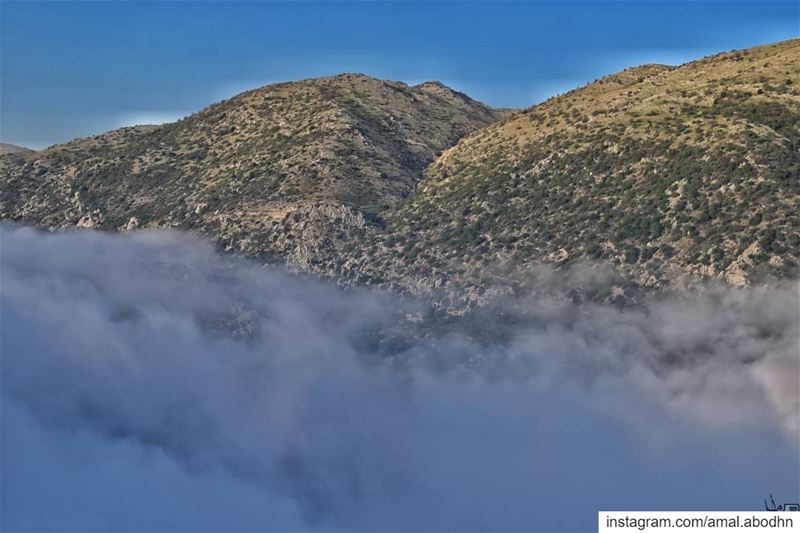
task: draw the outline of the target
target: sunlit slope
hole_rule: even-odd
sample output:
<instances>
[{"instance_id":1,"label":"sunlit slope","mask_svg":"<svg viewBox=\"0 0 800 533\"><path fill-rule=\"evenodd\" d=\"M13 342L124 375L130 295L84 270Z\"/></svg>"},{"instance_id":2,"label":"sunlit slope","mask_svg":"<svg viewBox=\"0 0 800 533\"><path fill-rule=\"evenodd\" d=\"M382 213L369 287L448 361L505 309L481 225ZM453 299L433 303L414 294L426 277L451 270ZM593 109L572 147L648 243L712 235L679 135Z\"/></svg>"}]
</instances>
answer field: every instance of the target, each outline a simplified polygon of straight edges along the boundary
<instances>
[{"instance_id":1,"label":"sunlit slope","mask_svg":"<svg viewBox=\"0 0 800 533\"><path fill-rule=\"evenodd\" d=\"M499 264L570 263L584 259L608 261L639 283L657 287L671 284L685 274L721 278L736 284L773 276L796 276L800 242L800 39L718 55L676 67L645 65L612 75L518 113L465 138L435 161L416 194L394 214L390 232L371 245L381 252L366 250L363 275L387 282L384 273L416 272L412 285L420 287L439 285L480 285Z\"/></svg>"},{"instance_id":2,"label":"sunlit slope","mask_svg":"<svg viewBox=\"0 0 800 533\"><path fill-rule=\"evenodd\" d=\"M116 230L143 227L173 227L196 230L213 237L228 251L281 262L349 284L379 284L415 294L437 294L463 302L480 302L491 293L516 291L537 265L564 267L586 262L611 264L621 276L601 298L625 300L641 286L661 288L704 277L736 284L797 276L800 243L800 39L721 54L677 67L647 65L629 69L516 113L498 112L434 81L415 86L350 74L263 87L219 103L174 124L129 128L31 153L4 155L0 161L0 216L48 227L90 226Z\"/></svg>"}]
</instances>

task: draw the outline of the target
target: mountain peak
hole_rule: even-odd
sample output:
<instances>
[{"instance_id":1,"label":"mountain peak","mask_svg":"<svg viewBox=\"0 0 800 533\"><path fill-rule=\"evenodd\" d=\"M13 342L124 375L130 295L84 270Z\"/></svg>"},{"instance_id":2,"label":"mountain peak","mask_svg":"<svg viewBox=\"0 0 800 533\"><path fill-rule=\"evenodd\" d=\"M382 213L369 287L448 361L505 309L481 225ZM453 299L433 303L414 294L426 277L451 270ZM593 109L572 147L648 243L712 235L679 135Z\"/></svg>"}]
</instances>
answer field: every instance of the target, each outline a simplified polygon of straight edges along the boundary
<instances>
[{"instance_id":1,"label":"mountain peak","mask_svg":"<svg viewBox=\"0 0 800 533\"><path fill-rule=\"evenodd\" d=\"M417 89L426 90L430 89L439 90L447 90L452 91L454 90L441 82L436 80L428 80L413 86L413 88Z\"/></svg>"},{"instance_id":2,"label":"mountain peak","mask_svg":"<svg viewBox=\"0 0 800 533\"><path fill-rule=\"evenodd\" d=\"M111 229L145 226L201 228L214 234L228 249L251 255L276 255L300 265L339 236L328 234L337 227L380 224L381 214L412 193L435 157L467 134L496 120L500 115L488 106L468 98L440 98L400 82L381 80L357 73L345 73L334 76L266 85L215 104L180 121L146 130L125 129L69 143L38 153L35 161L3 166L0 182L17 193L0 197L0 216L34 219L45 225L89 225ZM41 195L42 201L25 204L14 200L28 194ZM69 160L74 164L67 180L60 169ZM35 167L42 179L34 182L26 180Z\"/></svg>"}]
</instances>

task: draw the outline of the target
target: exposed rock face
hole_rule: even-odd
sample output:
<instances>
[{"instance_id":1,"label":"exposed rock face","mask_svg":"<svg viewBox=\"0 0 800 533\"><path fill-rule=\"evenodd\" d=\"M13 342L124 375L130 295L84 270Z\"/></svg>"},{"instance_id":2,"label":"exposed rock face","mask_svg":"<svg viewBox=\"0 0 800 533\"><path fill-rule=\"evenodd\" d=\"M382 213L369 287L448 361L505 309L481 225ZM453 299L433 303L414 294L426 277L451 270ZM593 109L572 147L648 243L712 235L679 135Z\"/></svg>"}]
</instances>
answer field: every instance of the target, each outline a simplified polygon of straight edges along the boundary
<instances>
[{"instance_id":1,"label":"exposed rock face","mask_svg":"<svg viewBox=\"0 0 800 533\"><path fill-rule=\"evenodd\" d=\"M38 152L3 155L0 176L0 216L52 228L77 226L126 231L142 227L174 227L197 230L215 238L224 249L332 278L343 284L374 284L438 299L455 309L526 288L543 264L565 269L588 262L606 262L614 271L576 268L572 278L580 290L569 297L625 301L643 287L684 286L687 279L712 277L738 286L773 277L798 277L800 235L800 39L718 55L678 67L647 65L623 71L515 114L498 112L434 81L412 87L353 74L264 87L219 103L174 124L123 129Z\"/></svg>"}]
</instances>

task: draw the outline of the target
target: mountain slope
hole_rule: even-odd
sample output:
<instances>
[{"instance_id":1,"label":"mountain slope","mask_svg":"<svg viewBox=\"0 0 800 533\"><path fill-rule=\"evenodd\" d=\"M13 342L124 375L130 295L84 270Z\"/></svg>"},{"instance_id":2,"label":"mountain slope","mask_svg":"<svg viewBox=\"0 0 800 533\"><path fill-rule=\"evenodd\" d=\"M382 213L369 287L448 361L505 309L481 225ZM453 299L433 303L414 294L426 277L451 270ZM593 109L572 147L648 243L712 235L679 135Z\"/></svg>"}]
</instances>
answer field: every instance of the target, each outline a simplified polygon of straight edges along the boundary
<instances>
[{"instance_id":1,"label":"mountain slope","mask_svg":"<svg viewBox=\"0 0 800 533\"><path fill-rule=\"evenodd\" d=\"M91 226L117 230L148 226L196 229L215 238L225 249L268 260L275 260L349 284L376 284L419 295L435 295L455 307L479 303L489 294L515 291L528 283L540 264L566 268L589 261L611 264L619 277L600 294L588 295L599 270L576 270L577 296L626 301L642 286L660 288L683 284L686 279L718 278L737 285L774 278L797 278L800 245L800 39L722 54L679 66L649 65L629 69L516 113L495 111L434 81L415 86L352 75L267 86L219 103L174 124L123 129L38 152L2 156L0 176L0 216L51 227Z\"/></svg>"},{"instance_id":2,"label":"mountain slope","mask_svg":"<svg viewBox=\"0 0 800 533\"><path fill-rule=\"evenodd\" d=\"M8 154L12 153L29 152L33 151L28 148L21 146L16 145L7 143L0 143L0 155Z\"/></svg>"},{"instance_id":3,"label":"mountain slope","mask_svg":"<svg viewBox=\"0 0 800 533\"><path fill-rule=\"evenodd\" d=\"M471 135L446 152L430 167L418 191L388 217L388 231L373 235L370 243L352 252L359 276L371 282L389 284L420 293L439 287L474 287L473 297L494 282L507 288L515 286L508 271L544 262L563 266L586 260L605 260L642 286L661 287L674 284L685 275L720 278L737 285L771 277L797 277L800 242L800 39L768 46L722 54L680 66L645 65L610 76L516 114Z\"/></svg>"},{"instance_id":4,"label":"mountain slope","mask_svg":"<svg viewBox=\"0 0 800 533\"><path fill-rule=\"evenodd\" d=\"M500 113L434 81L410 87L402 83L378 80L363 75L345 74L340 76L272 85L244 93L170 125L127 128L57 146L41 152L4 157L0 179L0 217L31 221L48 227L83 226L116 229L153 226L198 229L217 238L226 248L251 255L282 258L302 267L325 248L372 223L380 223L381 214L415 189L424 171L437 155L464 135L497 119Z\"/></svg>"}]
</instances>

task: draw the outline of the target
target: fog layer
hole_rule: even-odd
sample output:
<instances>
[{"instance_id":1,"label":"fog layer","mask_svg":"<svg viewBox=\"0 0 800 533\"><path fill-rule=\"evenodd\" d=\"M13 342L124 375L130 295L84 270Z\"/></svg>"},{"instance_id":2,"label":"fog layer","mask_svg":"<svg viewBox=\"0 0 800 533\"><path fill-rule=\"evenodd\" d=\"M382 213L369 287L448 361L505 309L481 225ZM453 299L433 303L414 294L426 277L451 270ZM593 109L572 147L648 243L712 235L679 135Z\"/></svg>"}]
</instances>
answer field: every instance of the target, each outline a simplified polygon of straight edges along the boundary
<instances>
[{"instance_id":1,"label":"fog layer","mask_svg":"<svg viewBox=\"0 0 800 533\"><path fill-rule=\"evenodd\" d=\"M798 290L796 285L711 290L693 297L655 299L637 309L568 305L544 298L522 297L497 302L470 318L447 322L421 304L366 290L349 291L217 254L209 243L179 232L145 232L115 235L85 231L49 235L5 224L1 230L2 528L10 530L429 530L587 530L595 528L597 509L757 509L770 493L783 500L799 500L800 375Z\"/></svg>"}]
</instances>

